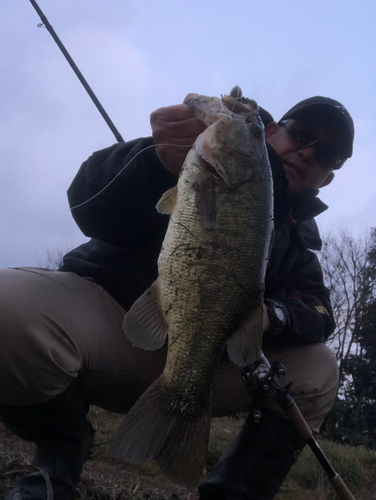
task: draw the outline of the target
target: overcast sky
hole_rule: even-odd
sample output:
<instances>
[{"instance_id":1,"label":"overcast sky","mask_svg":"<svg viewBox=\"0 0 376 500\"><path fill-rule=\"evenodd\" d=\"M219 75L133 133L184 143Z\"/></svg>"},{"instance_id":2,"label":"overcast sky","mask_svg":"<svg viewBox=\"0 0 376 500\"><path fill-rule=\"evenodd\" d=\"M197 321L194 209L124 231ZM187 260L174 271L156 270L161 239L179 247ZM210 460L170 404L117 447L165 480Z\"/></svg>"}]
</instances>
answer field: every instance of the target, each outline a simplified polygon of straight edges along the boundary
<instances>
[{"instance_id":1,"label":"overcast sky","mask_svg":"<svg viewBox=\"0 0 376 500\"><path fill-rule=\"evenodd\" d=\"M331 207L316 220L323 231L345 227L356 233L376 226L376 121L375 116L376 2L372 0L241 0L235 2L214 0L38 0L39 5L126 141L150 133L149 115L155 108L181 102L189 91L218 96L229 92L236 83L242 88L244 95L255 99L278 120L295 102L314 95L334 97L345 105L354 119L356 132L353 156L337 174L335 181L321 192L321 199ZM65 193L80 165L92 152L113 144L115 139L46 29L37 26L41 21L29 0L1 0L0 9L0 94L1 104L0 127L1 176L0 191L0 267L44 265L46 252L69 249L85 241L70 215Z\"/></svg>"}]
</instances>

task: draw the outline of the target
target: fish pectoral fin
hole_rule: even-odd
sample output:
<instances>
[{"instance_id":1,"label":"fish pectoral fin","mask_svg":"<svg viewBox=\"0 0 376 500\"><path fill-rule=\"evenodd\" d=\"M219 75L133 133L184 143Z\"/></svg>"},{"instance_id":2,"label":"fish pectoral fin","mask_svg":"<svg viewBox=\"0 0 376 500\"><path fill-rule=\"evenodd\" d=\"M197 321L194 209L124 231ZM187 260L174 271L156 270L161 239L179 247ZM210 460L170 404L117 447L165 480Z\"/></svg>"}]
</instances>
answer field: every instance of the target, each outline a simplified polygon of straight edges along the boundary
<instances>
[{"instance_id":1,"label":"fish pectoral fin","mask_svg":"<svg viewBox=\"0 0 376 500\"><path fill-rule=\"evenodd\" d=\"M178 190L177 186L175 186L164 193L158 202L156 206L157 211L162 214L171 214L174 210L175 206L177 202L177 196Z\"/></svg>"},{"instance_id":2,"label":"fish pectoral fin","mask_svg":"<svg viewBox=\"0 0 376 500\"><path fill-rule=\"evenodd\" d=\"M216 207L216 201L215 190L214 185L211 178L206 178L201 180L197 180L194 184L195 194L195 204L199 211L200 219L203 225L208 229L212 229L215 223L216 219L217 212Z\"/></svg>"},{"instance_id":3,"label":"fish pectoral fin","mask_svg":"<svg viewBox=\"0 0 376 500\"><path fill-rule=\"evenodd\" d=\"M263 307L261 302L251 315L243 324L227 341L227 350L230 360L238 366L245 366L252 363L261 357L262 350L263 318Z\"/></svg>"},{"instance_id":4,"label":"fish pectoral fin","mask_svg":"<svg viewBox=\"0 0 376 500\"><path fill-rule=\"evenodd\" d=\"M127 337L134 346L147 350L155 350L163 346L167 338L168 330L160 307L156 285L154 284L144 292L144 294L139 297L126 314L123 321L123 329Z\"/></svg>"}]
</instances>

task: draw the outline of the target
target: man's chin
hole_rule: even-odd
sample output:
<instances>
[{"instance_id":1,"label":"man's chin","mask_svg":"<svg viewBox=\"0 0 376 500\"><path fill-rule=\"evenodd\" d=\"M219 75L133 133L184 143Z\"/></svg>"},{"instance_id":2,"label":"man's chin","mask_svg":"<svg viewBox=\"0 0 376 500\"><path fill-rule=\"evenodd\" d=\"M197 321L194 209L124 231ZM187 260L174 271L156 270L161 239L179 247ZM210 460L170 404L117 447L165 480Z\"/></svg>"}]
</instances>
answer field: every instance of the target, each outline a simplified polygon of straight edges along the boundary
<instances>
[{"instance_id":1,"label":"man's chin","mask_svg":"<svg viewBox=\"0 0 376 500\"><path fill-rule=\"evenodd\" d=\"M294 181L295 179L290 180L287 175L288 185L286 191L287 198L288 197L293 197L300 194L300 193L304 191L304 190L300 185L300 184L295 181L294 183Z\"/></svg>"}]
</instances>

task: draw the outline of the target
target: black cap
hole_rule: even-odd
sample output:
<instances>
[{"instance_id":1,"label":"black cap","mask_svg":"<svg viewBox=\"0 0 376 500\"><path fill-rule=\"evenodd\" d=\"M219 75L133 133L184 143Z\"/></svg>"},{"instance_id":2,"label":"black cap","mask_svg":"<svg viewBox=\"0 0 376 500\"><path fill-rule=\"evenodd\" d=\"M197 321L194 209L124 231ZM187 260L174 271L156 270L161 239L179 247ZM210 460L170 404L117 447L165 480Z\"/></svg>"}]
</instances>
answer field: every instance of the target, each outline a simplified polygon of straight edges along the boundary
<instances>
[{"instance_id":1,"label":"black cap","mask_svg":"<svg viewBox=\"0 0 376 500\"><path fill-rule=\"evenodd\" d=\"M347 109L339 102L330 98L319 96L315 96L301 101L290 109L281 119L280 121L294 118L297 119L306 116L314 116L321 117L325 115L331 116L334 121L340 125L339 133L340 139L340 149L347 159L352 156L354 135L354 123Z\"/></svg>"},{"instance_id":2,"label":"black cap","mask_svg":"<svg viewBox=\"0 0 376 500\"><path fill-rule=\"evenodd\" d=\"M274 119L270 113L263 108L259 106L259 113L260 117L262 120L265 127L265 129L268 125L270 123L274 121Z\"/></svg>"}]
</instances>

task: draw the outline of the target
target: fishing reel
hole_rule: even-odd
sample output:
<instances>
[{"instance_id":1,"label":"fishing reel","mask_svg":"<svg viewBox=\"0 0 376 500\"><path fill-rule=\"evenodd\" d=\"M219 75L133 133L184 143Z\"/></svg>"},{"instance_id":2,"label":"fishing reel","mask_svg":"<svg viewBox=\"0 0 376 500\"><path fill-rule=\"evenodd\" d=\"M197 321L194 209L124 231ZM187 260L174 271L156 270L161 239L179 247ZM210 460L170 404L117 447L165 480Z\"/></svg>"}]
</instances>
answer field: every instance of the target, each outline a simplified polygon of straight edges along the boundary
<instances>
[{"instance_id":1,"label":"fishing reel","mask_svg":"<svg viewBox=\"0 0 376 500\"><path fill-rule=\"evenodd\" d=\"M280 362L274 361L271 367L268 361L264 356L262 358L251 365L244 368L242 374L242 378L246 389L252 400L253 411L251 413L255 422L260 422L262 414L258 406L265 400L275 400L284 411L297 432L307 443L327 474L330 481L335 490L341 499L346 500L355 500L355 499L340 476L333 468L313 436L312 431L304 418L294 400L288 393L292 383L283 388L280 384L277 378L283 378L286 373L285 367Z\"/></svg>"},{"instance_id":2,"label":"fishing reel","mask_svg":"<svg viewBox=\"0 0 376 500\"><path fill-rule=\"evenodd\" d=\"M266 358L262 357L251 365L244 368L241 374L245 387L252 400L252 409L251 413L255 422L259 422L262 418L262 413L259 406L265 400L269 401L274 400L284 409L287 409L290 405L294 403L293 399L288 395L291 383L283 388L278 381L278 378L282 378L286 375L286 370L283 364L275 360L271 366Z\"/></svg>"}]
</instances>

